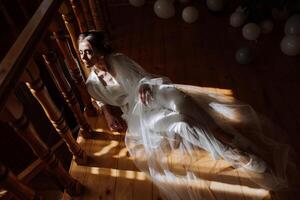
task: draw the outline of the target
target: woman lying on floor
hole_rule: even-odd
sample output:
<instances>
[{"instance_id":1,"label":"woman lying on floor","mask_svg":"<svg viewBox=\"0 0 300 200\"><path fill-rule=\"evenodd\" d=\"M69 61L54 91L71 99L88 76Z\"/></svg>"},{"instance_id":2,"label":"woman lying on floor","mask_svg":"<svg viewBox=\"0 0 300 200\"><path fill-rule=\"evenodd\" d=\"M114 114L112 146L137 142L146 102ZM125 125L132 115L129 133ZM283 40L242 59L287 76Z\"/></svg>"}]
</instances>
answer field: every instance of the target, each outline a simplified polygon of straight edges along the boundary
<instances>
[{"instance_id":1,"label":"woman lying on floor","mask_svg":"<svg viewBox=\"0 0 300 200\"><path fill-rule=\"evenodd\" d=\"M178 175L172 170L167 161L170 154L175 151L184 157L188 155L193 156L193 152L201 149L209 152L213 159L223 159L231 164L235 168L243 169L251 174L258 174L269 173L271 178L256 183L268 189L277 189L287 185L285 175L288 153L286 145L281 145L263 136L263 129L259 118L250 106L234 100L228 101L225 95L216 94L207 92L206 93L190 94L178 89L168 78L155 76L146 72L135 62L123 54L113 52L107 41L103 32L91 32L80 34L78 41L81 59L86 66L90 68L91 72L86 82L89 93L96 100L104 104L103 110L110 129L117 131L127 130L125 142L130 153L135 159L137 166L149 175L154 182L172 199L200 199L197 193L189 192L189 198L175 191L174 187L165 187L161 180L170 181L180 178L187 180L199 179L192 171L187 168L185 173ZM120 107L123 113L121 117L114 114L114 107ZM246 134L257 140L253 143L249 138L242 136ZM267 147L265 151L263 145Z\"/></svg>"}]
</instances>

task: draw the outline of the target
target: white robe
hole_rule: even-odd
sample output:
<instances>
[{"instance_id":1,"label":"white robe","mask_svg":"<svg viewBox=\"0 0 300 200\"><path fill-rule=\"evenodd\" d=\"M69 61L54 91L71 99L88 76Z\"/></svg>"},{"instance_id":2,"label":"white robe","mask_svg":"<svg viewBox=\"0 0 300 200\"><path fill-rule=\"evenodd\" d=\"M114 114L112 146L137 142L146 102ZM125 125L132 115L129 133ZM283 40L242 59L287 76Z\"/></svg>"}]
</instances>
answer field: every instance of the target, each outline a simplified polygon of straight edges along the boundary
<instances>
[{"instance_id":1,"label":"white robe","mask_svg":"<svg viewBox=\"0 0 300 200\"><path fill-rule=\"evenodd\" d=\"M266 144L274 147L274 152L281 153L280 157L287 157L286 146L278 144L264 137L262 133L260 122L256 114L249 105L230 99L224 95L204 93L189 94L176 88L185 88L172 84L168 78L155 76L147 73L136 63L123 54L117 53L108 56L108 63L116 74L115 78L118 84L113 86L104 86L92 70L86 82L89 93L94 99L103 103L121 107L124 114L122 116L126 121L128 125L125 141L130 154L135 158L135 163L142 171L146 172L165 194L169 199L201 199L201 194L195 191L188 186L192 181L200 178L187 168L185 174L176 174L166 162L171 151L178 151L183 157L188 155L192 158L194 150L201 148L205 150L211 154L212 158L217 159L221 158L232 163L240 156L226 150L229 149L215 138L211 131L217 126L231 133L244 141L248 141L250 145L255 146L255 144L248 140L230 125L237 122L247 127L247 134L255 134L260 139L266 141ZM286 185L285 168L287 163L280 161L276 172L272 172L271 180L262 180L256 183L265 188L272 189L277 189ZM147 107L140 100L138 90L141 84L149 84L153 93L153 99ZM186 190L189 191L188 198L185 193L177 192L175 187L167 186L162 182L171 182L177 180L186 180Z\"/></svg>"}]
</instances>

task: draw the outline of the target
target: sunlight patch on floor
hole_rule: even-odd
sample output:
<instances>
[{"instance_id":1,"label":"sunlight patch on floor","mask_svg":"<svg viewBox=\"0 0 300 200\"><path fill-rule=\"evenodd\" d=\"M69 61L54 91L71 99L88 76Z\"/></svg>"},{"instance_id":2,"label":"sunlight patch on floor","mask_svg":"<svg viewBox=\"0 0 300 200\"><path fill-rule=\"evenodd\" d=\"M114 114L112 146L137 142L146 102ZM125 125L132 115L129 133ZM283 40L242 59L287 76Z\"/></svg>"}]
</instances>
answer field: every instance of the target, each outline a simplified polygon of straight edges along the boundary
<instances>
[{"instance_id":1,"label":"sunlight patch on floor","mask_svg":"<svg viewBox=\"0 0 300 200\"><path fill-rule=\"evenodd\" d=\"M115 141L111 141L108 145L104 146L100 151L93 153L93 155L98 156L104 155L110 152L110 150L118 146L119 144L119 142Z\"/></svg>"},{"instance_id":2,"label":"sunlight patch on floor","mask_svg":"<svg viewBox=\"0 0 300 200\"><path fill-rule=\"evenodd\" d=\"M115 177L119 177L129 179L133 179L143 181L147 179L146 177L147 177L145 173L143 172L128 170L122 170L116 169L104 168L92 167L88 167L90 172L90 174L99 175L110 176Z\"/></svg>"}]
</instances>

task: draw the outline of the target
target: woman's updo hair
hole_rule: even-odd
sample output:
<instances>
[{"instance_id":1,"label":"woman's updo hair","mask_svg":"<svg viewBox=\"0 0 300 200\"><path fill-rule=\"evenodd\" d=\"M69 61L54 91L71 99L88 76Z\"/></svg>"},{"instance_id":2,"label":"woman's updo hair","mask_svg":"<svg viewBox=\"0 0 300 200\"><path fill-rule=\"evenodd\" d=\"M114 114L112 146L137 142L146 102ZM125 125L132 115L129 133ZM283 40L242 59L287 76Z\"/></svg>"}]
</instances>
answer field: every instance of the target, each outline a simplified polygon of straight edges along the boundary
<instances>
[{"instance_id":1,"label":"woman's updo hair","mask_svg":"<svg viewBox=\"0 0 300 200\"><path fill-rule=\"evenodd\" d=\"M83 41L88 41L93 49L95 51L103 55L111 54L113 50L112 49L104 31L87 31L89 32L84 32L79 35L78 40L78 44Z\"/></svg>"}]
</instances>

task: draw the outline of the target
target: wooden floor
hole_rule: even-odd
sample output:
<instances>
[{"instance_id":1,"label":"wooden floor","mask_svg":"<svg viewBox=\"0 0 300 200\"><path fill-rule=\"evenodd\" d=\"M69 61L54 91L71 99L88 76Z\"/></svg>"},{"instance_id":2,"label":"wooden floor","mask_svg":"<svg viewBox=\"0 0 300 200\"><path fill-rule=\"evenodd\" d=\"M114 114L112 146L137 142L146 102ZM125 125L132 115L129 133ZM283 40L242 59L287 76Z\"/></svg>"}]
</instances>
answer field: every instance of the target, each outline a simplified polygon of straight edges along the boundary
<instances>
[{"instance_id":1,"label":"wooden floor","mask_svg":"<svg viewBox=\"0 0 300 200\"><path fill-rule=\"evenodd\" d=\"M97 117L86 117L94 130L94 135L92 139L85 139L79 136L77 140L84 150L90 157L90 162L84 166L77 165L73 158L70 169L70 174L82 183L85 188L85 192L81 197L73 198L65 193L63 199L68 200L72 199L77 200L94 200L98 199L125 200L137 200L141 199L150 200L162 200L164 199L155 185L147 178L146 174L137 169L134 163L134 159L138 159L139 163L145 163L146 159L142 157L134 158L129 156L127 149L124 143L124 133L113 132L109 131L102 114ZM183 158L181 153L176 151L171 152L166 162L174 174L183 174L188 167L198 178L189 182L190 186L205 199L214 200L228 200L279 199L289 199L290 191L283 193L272 193L253 183L270 178L268 174L251 174L252 180L249 179L249 173L242 170L232 168L230 164L223 160L213 160L209 154L203 150L195 150L192 156L188 155ZM224 89L207 88L201 87L181 85L176 86L182 90L190 92L189 94L203 93L218 94L225 94L228 99L232 98L232 91ZM177 180L174 182L162 182L166 186L171 186L176 188L176 190L186 190L185 184Z\"/></svg>"},{"instance_id":2,"label":"wooden floor","mask_svg":"<svg viewBox=\"0 0 300 200\"><path fill-rule=\"evenodd\" d=\"M108 199L115 200L163 200L156 186L149 180L145 174L137 169L133 162L134 158L130 157L124 143L124 133L109 132L102 115L97 118L88 118L91 125L95 133L93 139L85 139L79 136L77 140L88 155L90 155L90 163L84 166L77 165L73 158L70 169L70 174L84 185L85 191L82 197L72 198L65 193L63 199L68 200L72 199L77 200L104 200ZM226 162L222 160L214 161L206 151L194 152L193 162L183 163L183 159L178 157L175 151L170 155L168 161L168 165L172 165L172 169L177 173L181 173L188 166L194 173L199 175L203 180L198 180L192 183L193 187L205 197L213 200L222 199L226 200L239 199L243 200L254 199L272 199L269 191L260 188L247 179L247 174L239 170L234 169ZM216 90L209 88L207 89L212 90L217 93L229 91L225 90ZM176 186L179 190L185 188L180 184ZM255 178L260 179L265 178L259 175Z\"/></svg>"},{"instance_id":3,"label":"wooden floor","mask_svg":"<svg viewBox=\"0 0 300 200\"><path fill-rule=\"evenodd\" d=\"M209 12L202 1L197 1L197 7L199 11L199 20L194 24L185 24L180 17L181 13L177 13L175 18L164 20L159 19L154 15L152 5L148 4L140 9L128 6L110 7L110 13L114 29L112 33L113 44L118 51L126 54L138 62L149 72L169 76L174 83L195 85L217 89L225 89L231 92L233 96L253 106L255 110L269 118L286 132L284 140L289 142L298 156L300 151L299 141L300 123L300 57L289 57L282 54L279 47L279 43L283 36L283 23L277 21L273 34L261 36L258 41L254 42L245 41L242 37L241 30L229 26L229 15L232 9L220 16L216 16ZM89 166L78 166L73 161L69 172L87 188L84 196L76 199L122 199L126 200L137 199L149 199L156 200L163 199L154 185L149 182L144 174L136 169L131 158L127 154L123 141L123 136L117 133L103 134L98 133L96 138L92 140L84 140L79 136L78 140L89 155L93 155L93 159ZM213 191L214 196L206 199L296 199L295 193L270 193L260 189L256 189L243 179L243 175L231 168L224 162L220 161L214 163L221 167L219 173L209 173L205 167L196 165L196 169L206 174L211 187L206 189ZM253 64L243 66L236 63L234 58L236 49L246 45L253 47L256 53L256 58ZM103 131L103 119L89 119L97 132ZM71 199L66 194L63 199ZM177 6L178 11L183 7Z\"/></svg>"}]
</instances>

